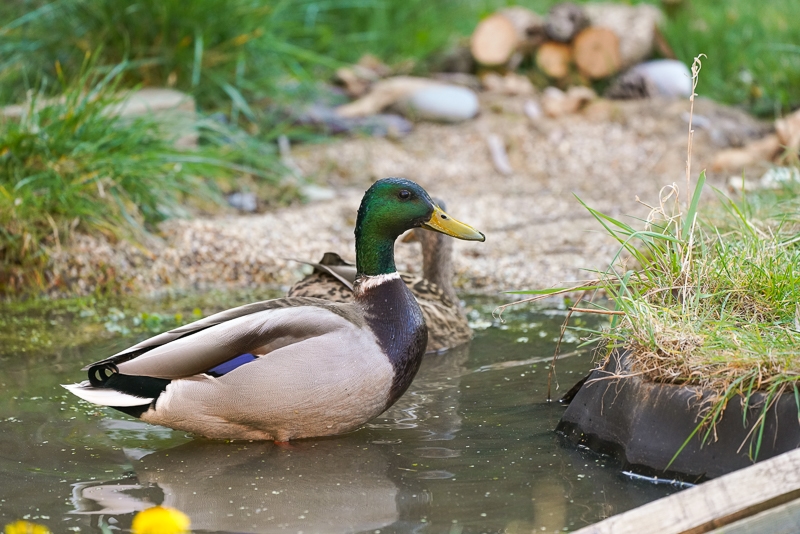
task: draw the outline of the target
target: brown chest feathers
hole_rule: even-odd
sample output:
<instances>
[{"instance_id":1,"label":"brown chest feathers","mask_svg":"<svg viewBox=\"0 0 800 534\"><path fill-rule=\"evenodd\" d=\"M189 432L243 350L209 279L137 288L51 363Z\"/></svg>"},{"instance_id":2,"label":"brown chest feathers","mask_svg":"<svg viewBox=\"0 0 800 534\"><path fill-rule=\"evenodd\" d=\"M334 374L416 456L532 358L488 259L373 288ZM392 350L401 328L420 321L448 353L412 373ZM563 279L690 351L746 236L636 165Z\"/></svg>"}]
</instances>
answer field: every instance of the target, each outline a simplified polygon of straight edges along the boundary
<instances>
[{"instance_id":1,"label":"brown chest feathers","mask_svg":"<svg viewBox=\"0 0 800 534\"><path fill-rule=\"evenodd\" d=\"M409 288L420 306L428 331L428 340L426 352L438 352L464 344L471 339L472 333L465 316L458 302L454 302L436 285L421 277L401 272L401 278ZM286 295L292 297L315 297L337 302L353 302L353 291L339 280L328 273L314 272L306 277L291 288Z\"/></svg>"}]
</instances>

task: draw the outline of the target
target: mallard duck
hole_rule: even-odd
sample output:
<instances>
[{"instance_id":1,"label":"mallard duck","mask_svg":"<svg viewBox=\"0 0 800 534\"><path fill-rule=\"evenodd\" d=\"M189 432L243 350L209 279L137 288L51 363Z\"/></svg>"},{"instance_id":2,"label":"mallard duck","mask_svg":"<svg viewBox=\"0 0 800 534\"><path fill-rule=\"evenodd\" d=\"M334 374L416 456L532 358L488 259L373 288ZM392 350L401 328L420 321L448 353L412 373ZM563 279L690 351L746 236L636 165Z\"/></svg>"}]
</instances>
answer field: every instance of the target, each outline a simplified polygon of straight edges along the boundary
<instances>
[{"instance_id":1,"label":"mallard duck","mask_svg":"<svg viewBox=\"0 0 800 534\"><path fill-rule=\"evenodd\" d=\"M355 230L357 272L352 303L336 303L314 298L284 298L254 303L222 312L146 340L87 367L88 381L63 387L91 403L112 407L147 422L212 438L287 441L300 438L331 435L350 431L386 410L404 393L420 366L428 333L419 305L397 273L394 260L394 241L409 228L421 227L466 240L485 241L483 233L453 219L437 206L422 187L407 179L389 178L377 181L366 191L358 212Z\"/></svg>"},{"instance_id":2,"label":"mallard duck","mask_svg":"<svg viewBox=\"0 0 800 534\"><path fill-rule=\"evenodd\" d=\"M414 228L404 240L412 240L421 242L423 270L422 276L400 271L400 277L409 288L420 306L428 329L428 340L426 352L439 352L464 344L471 339L472 333L455 292L452 282L454 272L452 264L453 241L445 235ZM337 302L351 302L353 298L353 285L356 275L356 266L346 262L336 253L327 252L318 263L305 262L315 268L313 272L290 288L287 297L315 297ZM441 201L433 199L442 210L447 209Z\"/></svg>"}]
</instances>

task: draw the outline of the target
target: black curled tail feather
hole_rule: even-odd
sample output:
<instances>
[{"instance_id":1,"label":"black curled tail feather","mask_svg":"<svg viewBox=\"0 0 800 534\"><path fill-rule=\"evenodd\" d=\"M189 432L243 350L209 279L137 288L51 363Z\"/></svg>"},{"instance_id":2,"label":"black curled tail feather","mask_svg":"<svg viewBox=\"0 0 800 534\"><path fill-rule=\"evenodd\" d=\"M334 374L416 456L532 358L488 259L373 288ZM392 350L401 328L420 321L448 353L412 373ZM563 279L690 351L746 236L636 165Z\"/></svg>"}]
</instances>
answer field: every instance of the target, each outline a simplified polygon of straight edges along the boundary
<instances>
[{"instance_id":1,"label":"black curled tail feather","mask_svg":"<svg viewBox=\"0 0 800 534\"><path fill-rule=\"evenodd\" d=\"M145 376L138 376L121 374L115 363L107 362L90 367L88 374L89 381L92 386L98 388L108 388L137 397L141 397L143 401L142 406L128 407L113 407L116 409L133 416L138 417L151 406L154 406L160 394L165 391L172 380Z\"/></svg>"},{"instance_id":2,"label":"black curled tail feather","mask_svg":"<svg viewBox=\"0 0 800 534\"><path fill-rule=\"evenodd\" d=\"M103 363L91 366L88 371L88 375L89 381L92 386L97 388L108 387L108 381L115 375L120 374L116 364L108 362L109 363Z\"/></svg>"}]
</instances>

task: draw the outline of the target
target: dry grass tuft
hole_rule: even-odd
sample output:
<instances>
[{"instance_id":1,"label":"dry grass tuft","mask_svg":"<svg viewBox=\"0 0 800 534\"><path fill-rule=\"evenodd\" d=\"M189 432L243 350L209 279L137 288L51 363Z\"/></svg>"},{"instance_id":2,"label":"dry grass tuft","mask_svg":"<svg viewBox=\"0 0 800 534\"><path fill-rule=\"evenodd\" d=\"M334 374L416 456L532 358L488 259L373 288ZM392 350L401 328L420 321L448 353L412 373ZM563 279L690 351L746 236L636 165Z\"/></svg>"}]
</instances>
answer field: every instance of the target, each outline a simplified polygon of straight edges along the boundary
<instances>
[{"instance_id":1,"label":"dry grass tuft","mask_svg":"<svg viewBox=\"0 0 800 534\"><path fill-rule=\"evenodd\" d=\"M604 342L608 355L617 350L630 351L631 373L656 382L697 386L705 390L703 397L703 420L695 431L706 428L705 438L710 437L729 400L740 395L753 407L752 394L762 391L761 416L752 434L751 455L758 456L765 414L771 404L783 393L793 393L800 413L800 207L798 184L733 200L717 191L718 203L703 208L710 213L701 217L699 203L706 176L701 172L691 196L683 203L677 184L664 187L640 230L584 205L621 247L610 267L598 273L597 279L578 287L534 291L533 300L568 290L601 291L611 299L613 310L597 307L605 313L614 312L608 329L594 332L589 342ZM690 185L691 135L689 131L686 185ZM692 71L696 80L700 65L697 59Z\"/></svg>"}]
</instances>

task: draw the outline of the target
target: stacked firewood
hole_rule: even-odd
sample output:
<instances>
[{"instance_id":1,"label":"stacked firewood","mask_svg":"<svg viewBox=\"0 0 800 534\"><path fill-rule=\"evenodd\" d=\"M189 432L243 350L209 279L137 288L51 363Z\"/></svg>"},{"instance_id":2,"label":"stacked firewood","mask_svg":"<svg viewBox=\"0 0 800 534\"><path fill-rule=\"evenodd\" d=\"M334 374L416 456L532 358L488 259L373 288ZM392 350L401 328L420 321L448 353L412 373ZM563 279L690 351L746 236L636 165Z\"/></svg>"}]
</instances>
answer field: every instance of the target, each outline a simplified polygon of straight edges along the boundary
<instances>
[{"instance_id":1,"label":"stacked firewood","mask_svg":"<svg viewBox=\"0 0 800 534\"><path fill-rule=\"evenodd\" d=\"M402 69L391 69L372 56L365 56L355 65L338 69L337 80L355 101L336 108L337 117L365 117L391 109L411 118L455 122L475 117L480 110L475 90L529 97L535 94L535 86L547 87L535 112L552 117L575 112L597 96L592 89L593 82L614 77L606 86L605 96L612 98L638 98L656 96L687 96L691 90L691 78L687 67L679 62L645 62L657 48L662 56L671 56L658 30L663 18L662 12L654 5L644 4L634 6L608 3L578 4L565 2L556 4L544 17L522 6L506 7L479 21L469 40L444 54L433 69L437 72L430 78L409 77Z\"/></svg>"},{"instance_id":2,"label":"stacked firewood","mask_svg":"<svg viewBox=\"0 0 800 534\"><path fill-rule=\"evenodd\" d=\"M469 47L473 58L482 68L514 70L527 58L532 58L538 70L552 80L566 85L572 80L583 83L608 78L637 64L650 57L660 38L658 27L662 20L662 12L653 5L593 4L579 5L569 2L555 4L547 15L543 16L520 6L509 7L496 12L480 22L471 36Z\"/></svg>"}]
</instances>

